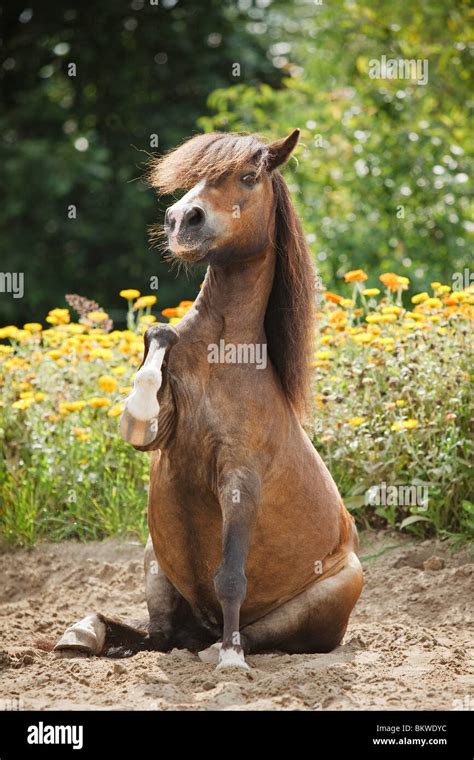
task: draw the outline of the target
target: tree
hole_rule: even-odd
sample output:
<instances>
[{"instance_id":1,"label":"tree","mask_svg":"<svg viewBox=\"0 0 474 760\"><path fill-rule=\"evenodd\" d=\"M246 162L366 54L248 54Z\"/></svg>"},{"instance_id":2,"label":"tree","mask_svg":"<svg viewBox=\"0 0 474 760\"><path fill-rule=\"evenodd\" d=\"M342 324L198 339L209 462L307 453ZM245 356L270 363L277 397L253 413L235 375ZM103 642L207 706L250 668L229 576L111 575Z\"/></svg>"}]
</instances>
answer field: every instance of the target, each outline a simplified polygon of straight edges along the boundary
<instances>
[{"instance_id":1,"label":"tree","mask_svg":"<svg viewBox=\"0 0 474 760\"><path fill-rule=\"evenodd\" d=\"M196 130L196 120L205 112L208 93L235 80L235 62L249 85L264 81L277 85L281 75L266 56L265 40L247 29L250 13L229 0L160 0L159 4L141 0L124 3L108 0L93 5L31 2L26 5L14 0L2 8L3 32L3 107L0 114L2 175L6 192L0 205L0 256L2 272L24 272L26 296L22 300L0 293L0 322L37 319L54 306L64 305L64 293L75 292L94 298L120 319L123 313L117 293L123 287L136 287L148 293L150 277L159 276L159 305L163 307L197 293L198 281L176 280L156 251L149 251L146 226L160 221L166 199L157 204L153 193L140 178L149 153L168 149Z\"/></svg>"},{"instance_id":2,"label":"tree","mask_svg":"<svg viewBox=\"0 0 474 760\"><path fill-rule=\"evenodd\" d=\"M454 274L469 266L468 237L474 226L469 216L469 193L467 181L472 160L469 156L469 66L472 51L465 41L468 2L452 0L440 5L422 0L415 6L380 2L335 0L329 4L294 3L285 16L282 7L270 5L265 19L274 42L269 49L275 65L285 74L284 88L240 84L214 92L208 100L214 114L199 121L203 129L242 129L280 136L297 126L302 128L301 146L286 173L304 222L304 227L325 282L333 287L346 270L362 267L373 273L395 269L399 274L408 275L418 291L439 278L450 282ZM391 79L372 76L385 55L385 60L415 60L425 84L405 78L405 66Z\"/></svg>"}]
</instances>

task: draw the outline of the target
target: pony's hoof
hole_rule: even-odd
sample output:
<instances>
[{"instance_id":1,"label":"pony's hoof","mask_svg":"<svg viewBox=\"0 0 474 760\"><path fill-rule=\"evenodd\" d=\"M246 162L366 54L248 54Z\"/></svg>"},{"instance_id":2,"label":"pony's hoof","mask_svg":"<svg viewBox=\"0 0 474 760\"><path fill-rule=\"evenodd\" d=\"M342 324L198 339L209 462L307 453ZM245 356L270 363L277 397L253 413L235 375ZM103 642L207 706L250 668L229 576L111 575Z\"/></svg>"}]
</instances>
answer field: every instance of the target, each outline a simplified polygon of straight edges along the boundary
<instances>
[{"instance_id":1,"label":"pony's hoof","mask_svg":"<svg viewBox=\"0 0 474 760\"><path fill-rule=\"evenodd\" d=\"M222 643L217 642L212 645L206 649L198 652L198 656L202 662L209 664L217 665L219 661L219 655L222 647Z\"/></svg>"},{"instance_id":2,"label":"pony's hoof","mask_svg":"<svg viewBox=\"0 0 474 760\"><path fill-rule=\"evenodd\" d=\"M54 651L76 651L94 655L98 655L102 651L105 640L105 625L97 615L89 615L67 629L54 647Z\"/></svg>"},{"instance_id":3,"label":"pony's hoof","mask_svg":"<svg viewBox=\"0 0 474 760\"><path fill-rule=\"evenodd\" d=\"M245 660L243 652L232 648L226 649L221 648L219 656L219 661L216 668L218 670L223 670L229 668L237 668L245 670L251 670Z\"/></svg>"}]
</instances>

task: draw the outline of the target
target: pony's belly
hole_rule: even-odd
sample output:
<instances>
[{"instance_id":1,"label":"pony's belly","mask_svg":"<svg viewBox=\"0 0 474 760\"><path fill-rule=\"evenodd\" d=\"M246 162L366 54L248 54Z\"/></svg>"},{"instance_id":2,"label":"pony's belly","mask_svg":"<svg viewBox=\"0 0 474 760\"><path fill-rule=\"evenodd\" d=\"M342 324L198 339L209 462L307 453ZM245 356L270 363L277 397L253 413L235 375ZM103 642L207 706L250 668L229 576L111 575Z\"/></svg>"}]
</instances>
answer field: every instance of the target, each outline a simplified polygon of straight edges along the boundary
<instances>
[{"instance_id":1,"label":"pony's belly","mask_svg":"<svg viewBox=\"0 0 474 760\"><path fill-rule=\"evenodd\" d=\"M221 541L222 527L220 510L203 509L198 499L191 506L169 497L149 505L149 527L158 563L172 584L200 615L212 625L221 624L222 611L214 590L214 577L221 561ZM263 505L262 516L257 523L246 567L247 594L241 609L241 626L245 625L261 617L302 591L326 573L331 562L330 545L322 540L313 522L295 521L294 514L289 517L288 529L275 535L275 523L270 510Z\"/></svg>"}]
</instances>

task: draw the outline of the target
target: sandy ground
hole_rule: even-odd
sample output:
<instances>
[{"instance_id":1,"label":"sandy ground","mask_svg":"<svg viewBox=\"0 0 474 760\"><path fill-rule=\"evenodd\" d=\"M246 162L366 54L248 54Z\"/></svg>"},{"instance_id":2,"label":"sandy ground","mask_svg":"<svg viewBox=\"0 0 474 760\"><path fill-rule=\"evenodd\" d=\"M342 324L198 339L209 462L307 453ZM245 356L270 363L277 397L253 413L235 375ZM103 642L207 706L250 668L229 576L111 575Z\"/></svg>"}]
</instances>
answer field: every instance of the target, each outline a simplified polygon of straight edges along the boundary
<instances>
[{"instance_id":1,"label":"sandy ground","mask_svg":"<svg viewBox=\"0 0 474 760\"><path fill-rule=\"evenodd\" d=\"M36 645L37 638L56 639L65 627L92 610L125 619L145 617L142 547L134 543L44 544L30 551L23 550L0 555L0 707L27 709L256 710L267 709L330 710L351 709L474 709L474 694L472 620L468 607L472 606L474 570L473 557L466 549L453 553L436 542L413 543L388 534L363 535L362 554L367 586L352 616L343 644L328 655L288 655L276 653L249 657L250 672L219 672L186 650L167 653L140 653L131 658L119 660L81 656L63 657L42 650Z\"/></svg>"}]
</instances>

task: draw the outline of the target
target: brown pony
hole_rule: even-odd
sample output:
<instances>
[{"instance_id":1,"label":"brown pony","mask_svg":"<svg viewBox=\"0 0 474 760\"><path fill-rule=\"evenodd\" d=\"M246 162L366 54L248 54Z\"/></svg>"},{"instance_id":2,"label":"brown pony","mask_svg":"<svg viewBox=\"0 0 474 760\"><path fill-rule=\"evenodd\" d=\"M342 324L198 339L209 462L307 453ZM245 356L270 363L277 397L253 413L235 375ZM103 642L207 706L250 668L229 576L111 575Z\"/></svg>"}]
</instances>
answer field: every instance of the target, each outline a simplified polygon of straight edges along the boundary
<instances>
[{"instance_id":1,"label":"brown pony","mask_svg":"<svg viewBox=\"0 0 474 760\"><path fill-rule=\"evenodd\" d=\"M158 323L146 332L144 357L120 423L123 437L141 451L152 451L148 514L150 535L145 552L146 591L149 614L147 625L137 629L95 613L67 629L56 649L81 649L94 654L111 653L114 648L170 650L173 646L199 650L203 661L247 668L243 654L275 649L291 653L327 652L340 643L363 584L356 530L332 479L301 425L307 406L314 319L315 277L304 235L278 167L288 159L300 136L297 129L289 137L267 145L254 136L217 133L196 136L157 161L151 172L151 183L165 194L180 188L189 191L166 211L165 226L170 252L181 261L208 263L204 285L194 305L176 328Z\"/></svg>"}]
</instances>

